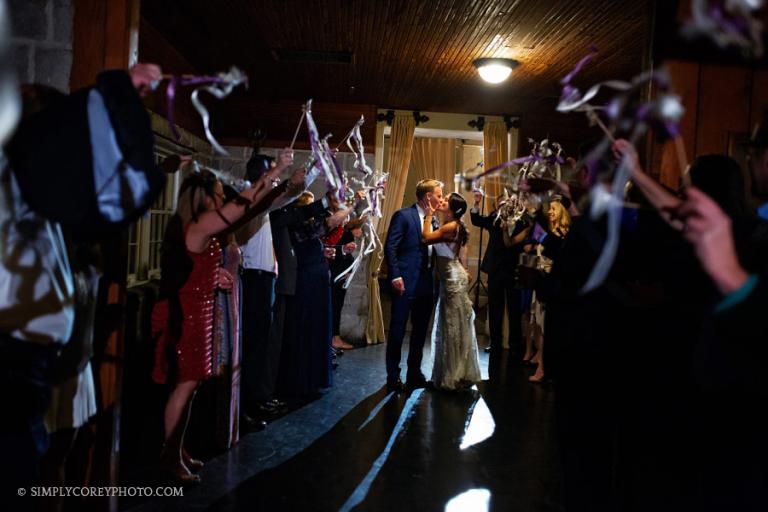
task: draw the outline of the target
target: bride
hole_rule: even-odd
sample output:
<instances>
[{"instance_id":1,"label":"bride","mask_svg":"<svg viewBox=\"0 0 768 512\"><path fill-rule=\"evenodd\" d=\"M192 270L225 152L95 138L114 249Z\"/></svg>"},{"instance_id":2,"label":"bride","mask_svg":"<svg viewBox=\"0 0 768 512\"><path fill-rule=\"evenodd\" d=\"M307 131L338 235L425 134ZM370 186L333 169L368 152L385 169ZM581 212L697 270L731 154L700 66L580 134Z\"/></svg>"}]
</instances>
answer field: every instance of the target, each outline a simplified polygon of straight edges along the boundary
<instances>
[{"instance_id":1,"label":"bride","mask_svg":"<svg viewBox=\"0 0 768 512\"><path fill-rule=\"evenodd\" d=\"M467 209L467 203L460 194L452 193L442 202L437 211L441 217L442 225L434 232L432 226L432 217L435 211L428 207L422 228L422 239L425 244L433 245L436 256L436 265L440 287L432 334L433 369L432 379L436 388L453 390L471 386L481 380L477 342L474 325L475 317L468 294L467 249L468 232L461 218Z\"/></svg>"}]
</instances>

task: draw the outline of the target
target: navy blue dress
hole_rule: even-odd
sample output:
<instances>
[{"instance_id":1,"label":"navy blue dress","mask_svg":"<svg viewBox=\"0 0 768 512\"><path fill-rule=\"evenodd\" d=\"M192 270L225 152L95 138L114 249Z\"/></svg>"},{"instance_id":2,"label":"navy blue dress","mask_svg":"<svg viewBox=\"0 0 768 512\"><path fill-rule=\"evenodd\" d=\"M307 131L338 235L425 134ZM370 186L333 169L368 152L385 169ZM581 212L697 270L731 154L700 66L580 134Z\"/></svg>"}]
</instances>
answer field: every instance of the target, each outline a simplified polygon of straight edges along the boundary
<instances>
[{"instance_id":1,"label":"navy blue dress","mask_svg":"<svg viewBox=\"0 0 768 512\"><path fill-rule=\"evenodd\" d=\"M332 333L332 318L330 276L329 266L323 252L323 245L319 237L324 235L324 218L309 221L291 233L292 244L297 258L297 279L295 296L287 304L278 383L279 395L284 398L291 399L309 398L318 393L321 388L326 388L332 385L331 347Z\"/></svg>"}]
</instances>

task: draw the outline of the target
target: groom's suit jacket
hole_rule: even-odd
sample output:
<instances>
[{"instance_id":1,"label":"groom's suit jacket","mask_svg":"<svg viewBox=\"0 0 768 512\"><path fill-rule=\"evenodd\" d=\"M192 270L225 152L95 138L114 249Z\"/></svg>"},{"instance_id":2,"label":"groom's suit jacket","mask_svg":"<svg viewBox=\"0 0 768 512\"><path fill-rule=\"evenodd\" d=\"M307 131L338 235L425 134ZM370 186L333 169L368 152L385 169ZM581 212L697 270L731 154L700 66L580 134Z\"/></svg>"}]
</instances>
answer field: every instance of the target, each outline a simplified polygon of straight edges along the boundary
<instances>
[{"instance_id":1,"label":"groom's suit jacket","mask_svg":"<svg viewBox=\"0 0 768 512\"><path fill-rule=\"evenodd\" d=\"M428 267L429 259L427 246L421 242L422 227L416 204L409 207L398 210L393 216L389 228L384 248L385 256L389 270L389 277L390 281L400 277L404 280L407 296L432 294L432 285L431 272ZM427 273L429 279L427 283L424 278L423 273Z\"/></svg>"}]
</instances>

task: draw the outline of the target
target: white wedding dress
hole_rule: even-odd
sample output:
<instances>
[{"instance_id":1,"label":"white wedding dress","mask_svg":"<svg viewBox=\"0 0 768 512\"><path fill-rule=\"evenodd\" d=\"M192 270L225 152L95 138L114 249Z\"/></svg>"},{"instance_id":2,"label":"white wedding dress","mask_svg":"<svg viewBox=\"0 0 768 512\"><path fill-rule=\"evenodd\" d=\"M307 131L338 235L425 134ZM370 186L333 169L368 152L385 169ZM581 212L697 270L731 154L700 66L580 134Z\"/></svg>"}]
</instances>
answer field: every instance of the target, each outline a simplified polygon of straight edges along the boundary
<instances>
[{"instance_id":1,"label":"white wedding dress","mask_svg":"<svg viewBox=\"0 0 768 512\"><path fill-rule=\"evenodd\" d=\"M455 244L448 244L443 242L433 246L436 252L440 291L432 331L432 356L433 362L432 379L435 387L452 390L468 387L481 380L477 340L474 325L475 316L468 293L468 274L459 261Z\"/></svg>"}]
</instances>

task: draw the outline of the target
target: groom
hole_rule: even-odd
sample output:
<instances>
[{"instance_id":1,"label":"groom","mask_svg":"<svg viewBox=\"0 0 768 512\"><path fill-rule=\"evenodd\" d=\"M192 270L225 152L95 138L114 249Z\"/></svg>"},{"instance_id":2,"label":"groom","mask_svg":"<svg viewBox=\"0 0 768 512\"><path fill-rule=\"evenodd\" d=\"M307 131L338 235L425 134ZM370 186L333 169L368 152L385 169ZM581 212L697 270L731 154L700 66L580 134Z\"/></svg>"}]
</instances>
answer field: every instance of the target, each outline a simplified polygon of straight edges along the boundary
<instances>
[{"instance_id":1,"label":"groom","mask_svg":"<svg viewBox=\"0 0 768 512\"><path fill-rule=\"evenodd\" d=\"M416 188L417 204L398 210L392 217L384 249L393 291L391 317L386 354L387 386L389 391L402 392L405 387L400 379L400 365L402 344L409 315L411 319L410 345L407 364L407 386L412 389L426 386L427 382L421 371L423 349L433 305L433 290L432 247L422 243L421 236L424 217L429 205L435 211L442 202L442 183L433 179L419 181Z\"/></svg>"}]
</instances>

